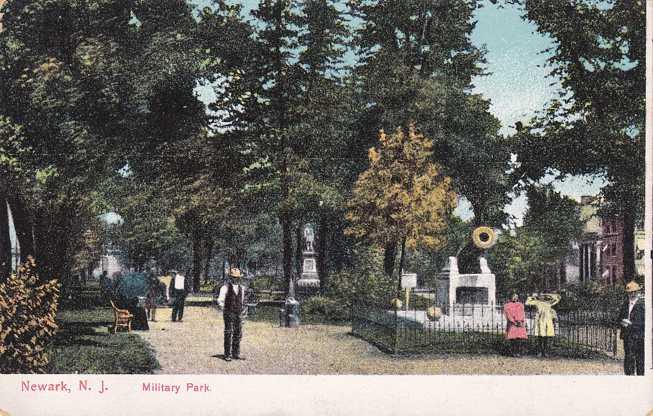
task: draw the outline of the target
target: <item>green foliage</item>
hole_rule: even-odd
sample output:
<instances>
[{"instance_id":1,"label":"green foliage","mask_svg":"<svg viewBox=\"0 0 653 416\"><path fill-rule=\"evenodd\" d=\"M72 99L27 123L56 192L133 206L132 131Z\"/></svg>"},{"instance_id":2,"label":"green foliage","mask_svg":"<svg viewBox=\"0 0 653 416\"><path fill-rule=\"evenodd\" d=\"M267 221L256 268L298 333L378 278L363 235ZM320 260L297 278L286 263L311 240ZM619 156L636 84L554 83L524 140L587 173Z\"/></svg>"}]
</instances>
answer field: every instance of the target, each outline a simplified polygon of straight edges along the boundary
<instances>
[{"instance_id":1,"label":"green foliage","mask_svg":"<svg viewBox=\"0 0 653 416\"><path fill-rule=\"evenodd\" d=\"M549 249L541 236L529 233L524 229L518 229L515 235L501 235L496 246L489 252L488 261L497 279L497 293L499 298L508 298L512 292L523 293L530 293L538 291L549 268L545 257Z\"/></svg>"},{"instance_id":2,"label":"green foliage","mask_svg":"<svg viewBox=\"0 0 653 416\"><path fill-rule=\"evenodd\" d=\"M524 216L524 227L532 234L537 234L541 237L549 251L545 258L550 261L560 259L568 253L572 241L578 241L582 235L584 223L581 218L579 205L573 200L554 191L551 185L541 187L529 186L527 193L529 207Z\"/></svg>"},{"instance_id":3,"label":"green foliage","mask_svg":"<svg viewBox=\"0 0 653 416\"><path fill-rule=\"evenodd\" d=\"M55 334L57 327L55 320L59 297L59 285L56 279L40 285L35 270L35 261L31 258L20 267L18 275L12 275L5 281L0 284L0 373L41 373L46 371L48 363L47 345Z\"/></svg>"},{"instance_id":4,"label":"green foliage","mask_svg":"<svg viewBox=\"0 0 653 416\"><path fill-rule=\"evenodd\" d=\"M256 276L253 280L251 284L250 288L256 290L282 290L282 282L276 279L272 276Z\"/></svg>"},{"instance_id":5,"label":"green foliage","mask_svg":"<svg viewBox=\"0 0 653 416\"><path fill-rule=\"evenodd\" d=\"M516 135L514 151L518 156L519 167L514 172L519 178L537 180L549 172L563 176L569 174L593 174L603 176L608 184L601 191L605 201L603 210L624 219L624 274L635 275L633 235L637 217L643 214L645 137L644 133L646 64L645 53L646 2L622 0L603 2L588 0L569 2L561 0L552 1L508 0L523 5L526 19L536 24L539 32L552 38L555 44L548 60L552 76L559 78L562 88L558 97L554 99L522 130Z\"/></svg>"},{"instance_id":6,"label":"green foliage","mask_svg":"<svg viewBox=\"0 0 653 416\"><path fill-rule=\"evenodd\" d=\"M556 310L563 311L583 310L604 311L613 313L616 318L620 307L626 297L624 289L621 285L613 286L608 286L602 285L596 282L591 282L587 283L567 286L561 290L561 302L556 306Z\"/></svg>"},{"instance_id":7,"label":"green foliage","mask_svg":"<svg viewBox=\"0 0 653 416\"><path fill-rule=\"evenodd\" d=\"M554 282L559 273L560 266L571 249L571 243L579 239L583 231L583 222L580 217L580 208L576 202L554 191L551 186L532 186L528 188L529 207L524 217L524 225L515 229L513 234L501 234L497 245L489 251L490 263L497 277L498 292L507 299L513 290L522 293L544 290L548 283Z\"/></svg>"},{"instance_id":8,"label":"green foliage","mask_svg":"<svg viewBox=\"0 0 653 416\"><path fill-rule=\"evenodd\" d=\"M349 321L351 309L349 309L338 299L320 296L315 296L304 300L301 304L301 319L305 321L308 319L312 320L331 321Z\"/></svg>"},{"instance_id":9,"label":"green foliage","mask_svg":"<svg viewBox=\"0 0 653 416\"><path fill-rule=\"evenodd\" d=\"M353 304L359 302L367 302L385 305L389 305L390 300L393 296L396 282L385 274L382 269L382 253L377 250L360 248L355 254L354 267L331 275L323 295L327 298L337 301L343 310L350 311Z\"/></svg>"},{"instance_id":10,"label":"green foliage","mask_svg":"<svg viewBox=\"0 0 653 416\"><path fill-rule=\"evenodd\" d=\"M452 178L455 190L471 202L477 224L499 225L506 219L502 209L509 199L507 194L511 187L506 174L510 166L509 142L498 134L499 122L489 111L489 101L469 92L472 78L482 75L485 51L472 44L471 36L474 26L473 14L479 1L453 0L442 2L425 2L418 0L379 2L368 0L358 0L348 2L353 15L365 23L358 25L353 39L360 59L353 75L361 96L361 135L371 135L382 129L389 131L413 121L418 129L434 142L432 160L442 167L443 173Z\"/></svg>"}]
</instances>

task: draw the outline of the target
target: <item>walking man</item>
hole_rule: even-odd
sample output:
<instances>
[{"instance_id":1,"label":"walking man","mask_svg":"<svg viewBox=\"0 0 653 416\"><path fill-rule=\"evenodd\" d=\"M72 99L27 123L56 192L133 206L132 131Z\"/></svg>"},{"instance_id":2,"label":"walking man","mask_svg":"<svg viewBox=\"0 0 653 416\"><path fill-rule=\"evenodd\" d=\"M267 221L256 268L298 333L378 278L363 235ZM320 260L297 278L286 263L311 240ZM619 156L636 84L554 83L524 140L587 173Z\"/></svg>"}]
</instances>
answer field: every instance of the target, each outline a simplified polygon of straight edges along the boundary
<instances>
[{"instance_id":1,"label":"walking man","mask_svg":"<svg viewBox=\"0 0 653 416\"><path fill-rule=\"evenodd\" d=\"M644 375L644 340L645 318L645 311L644 300L640 298L641 286L637 283L631 280L626 286L625 290L628 297L623 304L620 310L619 317L619 324L621 325L620 338L623 339L625 356L624 361L624 370L626 375Z\"/></svg>"},{"instance_id":2,"label":"walking man","mask_svg":"<svg viewBox=\"0 0 653 416\"><path fill-rule=\"evenodd\" d=\"M242 275L239 269L235 268L230 268L228 273L229 281L220 288L218 299L218 305L223 310L224 328L224 357L225 361L231 361L232 358L237 359L243 359L240 355L240 343L242 336L242 329L243 319L246 315L245 294L246 289L240 282Z\"/></svg>"},{"instance_id":3,"label":"walking man","mask_svg":"<svg viewBox=\"0 0 653 416\"><path fill-rule=\"evenodd\" d=\"M177 321L182 322L184 309L185 300L190 286L186 280L186 277L174 270L171 273L172 277L173 295L174 299L172 309L172 315L171 319L173 322Z\"/></svg>"}]
</instances>

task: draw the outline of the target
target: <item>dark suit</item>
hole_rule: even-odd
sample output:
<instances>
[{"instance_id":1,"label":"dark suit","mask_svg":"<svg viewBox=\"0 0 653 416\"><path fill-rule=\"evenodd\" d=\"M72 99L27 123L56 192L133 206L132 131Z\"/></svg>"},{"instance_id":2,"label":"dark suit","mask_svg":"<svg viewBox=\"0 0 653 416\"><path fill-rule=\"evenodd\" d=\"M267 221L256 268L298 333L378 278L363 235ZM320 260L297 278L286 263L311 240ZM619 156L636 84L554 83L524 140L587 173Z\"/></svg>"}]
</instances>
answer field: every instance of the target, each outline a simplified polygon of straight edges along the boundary
<instances>
[{"instance_id":1,"label":"dark suit","mask_svg":"<svg viewBox=\"0 0 653 416\"><path fill-rule=\"evenodd\" d=\"M633 323L627 327L622 327L620 333L620 338L623 339L625 355L624 362L624 371L626 375L634 375L635 371L639 375L644 375L644 340L645 318L645 309L644 300L641 298L635 303L629 315L629 300L626 300L621 307L618 320L628 319Z\"/></svg>"}]
</instances>

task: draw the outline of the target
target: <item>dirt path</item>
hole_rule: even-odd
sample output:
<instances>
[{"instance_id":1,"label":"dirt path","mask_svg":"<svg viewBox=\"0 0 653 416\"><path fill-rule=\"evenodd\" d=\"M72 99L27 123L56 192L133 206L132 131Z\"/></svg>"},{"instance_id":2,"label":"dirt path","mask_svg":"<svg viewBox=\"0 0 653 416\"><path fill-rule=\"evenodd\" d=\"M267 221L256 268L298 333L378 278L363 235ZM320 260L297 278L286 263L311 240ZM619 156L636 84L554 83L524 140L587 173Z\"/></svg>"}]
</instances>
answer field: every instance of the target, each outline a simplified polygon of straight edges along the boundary
<instances>
[{"instance_id":1,"label":"dirt path","mask_svg":"<svg viewBox=\"0 0 653 416\"><path fill-rule=\"evenodd\" d=\"M162 368L157 373L168 374L353 374L494 374L498 375L523 374L622 374L621 361L611 360L585 360L521 358L513 358L496 355L431 355L404 357L394 357L381 352L366 342L349 335L350 327L323 325L306 325L296 329L281 328L274 324L262 322L245 322L241 351L246 360L226 362L222 359L223 326L221 313L214 308L203 306L187 306L182 324L170 322L170 309L158 309L157 314L158 321L150 324L151 331L137 332L153 346Z\"/></svg>"}]
</instances>

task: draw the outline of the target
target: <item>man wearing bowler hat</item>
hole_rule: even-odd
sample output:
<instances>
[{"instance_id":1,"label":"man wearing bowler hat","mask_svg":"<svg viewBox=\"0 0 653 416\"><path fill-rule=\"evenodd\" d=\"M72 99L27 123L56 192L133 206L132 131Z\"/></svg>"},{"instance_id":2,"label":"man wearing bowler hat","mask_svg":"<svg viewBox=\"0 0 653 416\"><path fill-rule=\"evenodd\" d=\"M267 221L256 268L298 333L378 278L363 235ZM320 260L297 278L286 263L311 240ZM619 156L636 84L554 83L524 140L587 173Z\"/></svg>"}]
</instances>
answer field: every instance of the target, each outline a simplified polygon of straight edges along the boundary
<instances>
[{"instance_id":1,"label":"man wearing bowler hat","mask_svg":"<svg viewBox=\"0 0 653 416\"><path fill-rule=\"evenodd\" d=\"M625 290L628 297L623 304L620 310L619 317L619 324L621 327L620 338L623 339L625 356L624 361L624 370L626 375L644 375L644 340L645 318L645 311L644 300L640 296L641 286L637 283L631 280L626 286Z\"/></svg>"},{"instance_id":2,"label":"man wearing bowler hat","mask_svg":"<svg viewBox=\"0 0 653 416\"><path fill-rule=\"evenodd\" d=\"M245 293L246 289L241 283L241 279L242 275L240 270L236 268L230 268L228 273L229 281L220 288L218 299L218 305L223 310L224 330L224 357L225 361L231 361L231 359L243 359L240 355L240 343L242 336L242 325L246 310L245 299Z\"/></svg>"}]
</instances>

